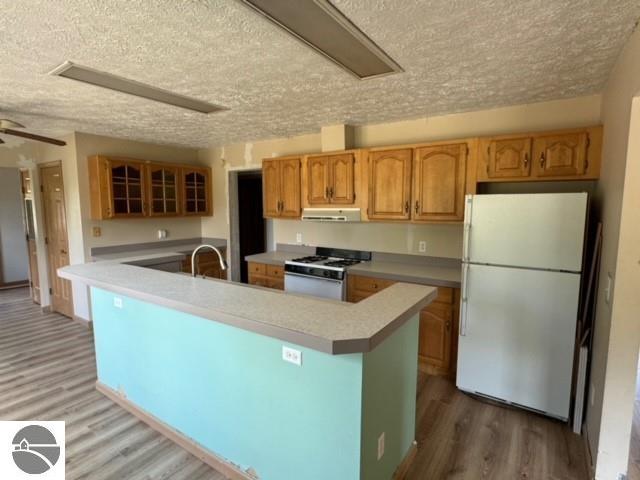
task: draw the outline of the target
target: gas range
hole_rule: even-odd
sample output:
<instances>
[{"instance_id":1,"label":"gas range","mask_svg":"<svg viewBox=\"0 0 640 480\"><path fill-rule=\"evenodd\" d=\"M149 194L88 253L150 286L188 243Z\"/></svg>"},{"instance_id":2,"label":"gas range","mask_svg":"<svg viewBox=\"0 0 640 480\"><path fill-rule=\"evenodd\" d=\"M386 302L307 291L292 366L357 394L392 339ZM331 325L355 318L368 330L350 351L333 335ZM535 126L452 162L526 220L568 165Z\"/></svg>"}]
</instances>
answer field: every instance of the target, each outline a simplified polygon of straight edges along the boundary
<instances>
[{"instance_id":1,"label":"gas range","mask_svg":"<svg viewBox=\"0 0 640 480\"><path fill-rule=\"evenodd\" d=\"M371 260L371 252L327 248L323 247L317 247L315 255L296 258L285 262L285 290L290 292L301 293L329 298L344 300L346 296L346 272L349 267L365 261Z\"/></svg>"}]
</instances>

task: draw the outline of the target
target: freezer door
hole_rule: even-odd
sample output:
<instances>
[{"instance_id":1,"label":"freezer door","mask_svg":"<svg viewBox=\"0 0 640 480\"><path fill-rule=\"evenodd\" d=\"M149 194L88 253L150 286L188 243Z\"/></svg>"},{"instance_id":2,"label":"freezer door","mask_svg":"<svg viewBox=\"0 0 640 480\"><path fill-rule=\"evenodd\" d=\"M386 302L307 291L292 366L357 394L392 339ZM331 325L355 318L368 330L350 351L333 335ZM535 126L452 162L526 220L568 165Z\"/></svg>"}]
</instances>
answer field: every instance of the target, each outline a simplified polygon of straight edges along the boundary
<instances>
[{"instance_id":1,"label":"freezer door","mask_svg":"<svg viewBox=\"0 0 640 480\"><path fill-rule=\"evenodd\" d=\"M457 379L457 384L460 389L485 395L527 407L564 419L568 418L580 277L578 274L478 265L467 265L463 297L464 301L461 311Z\"/></svg>"},{"instance_id":2,"label":"freezer door","mask_svg":"<svg viewBox=\"0 0 640 480\"><path fill-rule=\"evenodd\" d=\"M474 263L581 272L587 205L587 193L562 193L558 194L481 195L467 196L465 216L465 233L464 260Z\"/></svg>"}]
</instances>

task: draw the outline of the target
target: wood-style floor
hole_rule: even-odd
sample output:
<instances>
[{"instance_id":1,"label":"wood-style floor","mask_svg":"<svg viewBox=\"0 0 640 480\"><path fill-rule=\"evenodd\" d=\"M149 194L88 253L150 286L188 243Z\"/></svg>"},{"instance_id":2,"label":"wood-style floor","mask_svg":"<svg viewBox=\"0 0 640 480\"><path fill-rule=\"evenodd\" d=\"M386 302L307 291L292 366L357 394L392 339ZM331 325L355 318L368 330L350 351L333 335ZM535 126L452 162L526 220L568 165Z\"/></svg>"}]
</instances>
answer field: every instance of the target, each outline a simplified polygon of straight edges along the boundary
<instances>
[{"instance_id":1,"label":"wood-style floor","mask_svg":"<svg viewBox=\"0 0 640 480\"><path fill-rule=\"evenodd\" d=\"M67 479L142 479L218 480L224 477L148 427L95 390L95 361L91 332L84 327L58 314L44 314L30 300L26 289L0 291L0 420L66 420ZM580 438L573 435L566 425L533 414L487 404L464 395L445 379L420 375L419 380L417 423L419 449L407 480L473 479L582 480L587 478Z\"/></svg>"}]
</instances>

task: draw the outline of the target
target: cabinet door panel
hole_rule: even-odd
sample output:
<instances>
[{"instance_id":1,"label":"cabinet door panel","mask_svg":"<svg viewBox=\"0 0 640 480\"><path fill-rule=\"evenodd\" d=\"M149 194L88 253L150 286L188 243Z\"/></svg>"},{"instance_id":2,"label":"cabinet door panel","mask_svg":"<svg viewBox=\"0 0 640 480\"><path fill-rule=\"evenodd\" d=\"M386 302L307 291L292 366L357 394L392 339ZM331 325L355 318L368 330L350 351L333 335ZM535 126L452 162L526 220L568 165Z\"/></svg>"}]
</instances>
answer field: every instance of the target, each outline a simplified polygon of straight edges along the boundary
<instances>
[{"instance_id":1,"label":"cabinet door panel","mask_svg":"<svg viewBox=\"0 0 640 480\"><path fill-rule=\"evenodd\" d=\"M370 219L385 219L406 220L410 218L409 204L411 197L411 171L412 149L404 149L400 150L376 151L370 153L369 162L369 210L368 215Z\"/></svg>"},{"instance_id":2,"label":"cabinet door panel","mask_svg":"<svg viewBox=\"0 0 640 480\"><path fill-rule=\"evenodd\" d=\"M452 319L452 311L450 307L431 304L430 306L422 310L420 314L419 349L419 355L430 365L440 370L445 371L449 369L451 361Z\"/></svg>"},{"instance_id":3,"label":"cabinet door panel","mask_svg":"<svg viewBox=\"0 0 640 480\"><path fill-rule=\"evenodd\" d=\"M329 187L330 191L331 203L338 204L353 204L355 200L354 189L354 169L355 159L353 154L346 154L344 155L335 155L330 157L330 165L331 179Z\"/></svg>"},{"instance_id":4,"label":"cabinet door panel","mask_svg":"<svg viewBox=\"0 0 640 480\"><path fill-rule=\"evenodd\" d=\"M307 186L308 202L312 205L325 204L329 203L330 174L329 170L329 158L325 156L323 157L311 157L307 159Z\"/></svg>"},{"instance_id":5,"label":"cabinet door panel","mask_svg":"<svg viewBox=\"0 0 640 480\"><path fill-rule=\"evenodd\" d=\"M280 196L281 200L280 217L298 218L300 215L301 204L300 199L300 159L296 158L294 159L277 160L280 162Z\"/></svg>"},{"instance_id":6,"label":"cabinet door panel","mask_svg":"<svg viewBox=\"0 0 640 480\"><path fill-rule=\"evenodd\" d=\"M277 160L264 160L262 165L263 185L263 208L265 217L275 217L279 216L280 186L280 182L279 165Z\"/></svg>"},{"instance_id":7,"label":"cabinet door panel","mask_svg":"<svg viewBox=\"0 0 640 480\"><path fill-rule=\"evenodd\" d=\"M536 175L540 177L563 176L578 176L586 173L586 155L588 135L585 131L581 133L567 134L548 136L543 136L535 138L534 143L534 158Z\"/></svg>"},{"instance_id":8,"label":"cabinet door panel","mask_svg":"<svg viewBox=\"0 0 640 480\"><path fill-rule=\"evenodd\" d=\"M149 216L167 216L179 214L181 202L178 195L179 189L179 168L174 166L167 166L155 164L150 164L147 172L148 182Z\"/></svg>"},{"instance_id":9,"label":"cabinet door panel","mask_svg":"<svg viewBox=\"0 0 640 480\"><path fill-rule=\"evenodd\" d=\"M488 155L487 174L488 178L511 178L526 177L530 175L531 155L531 146L532 140L529 136L525 138L521 138L494 140L490 142Z\"/></svg>"},{"instance_id":10,"label":"cabinet door panel","mask_svg":"<svg viewBox=\"0 0 640 480\"><path fill-rule=\"evenodd\" d=\"M455 144L418 148L416 152L414 176L413 218L417 220L434 221L462 221L464 212L464 202L467 144Z\"/></svg>"},{"instance_id":11,"label":"cabinet door panel","mask_svg":"<svg viewBox=\"0 0 640 480\"><path fill-rule=\"evenodd\" d=\"M211 185L211 171L207 168L194 168L183 168L182 173L183 211L184 215L212 215Z\"/></svg>"}]
</instances>

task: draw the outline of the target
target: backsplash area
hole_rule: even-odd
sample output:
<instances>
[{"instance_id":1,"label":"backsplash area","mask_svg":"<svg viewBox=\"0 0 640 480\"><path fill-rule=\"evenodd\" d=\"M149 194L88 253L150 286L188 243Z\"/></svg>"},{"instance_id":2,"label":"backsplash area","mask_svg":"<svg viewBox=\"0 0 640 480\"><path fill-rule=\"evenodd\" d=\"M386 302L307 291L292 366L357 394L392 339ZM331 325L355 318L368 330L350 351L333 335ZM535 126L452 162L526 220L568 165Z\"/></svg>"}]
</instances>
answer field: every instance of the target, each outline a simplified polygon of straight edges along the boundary
<instances>
[{"instance_id":1,"label":"backsplash area","mask_svg":"<svg viewBox=\"0 0 640 480\"><path fill-rule=\"evenodd\" d=\"M353 223L333 223L307 222L291 220L274 220L274 235L276 243L291 244L301 243L307 245L354 249L383 252L424 255L440 257L462 258L463 228L462 224L444 225L421 225L404 223L400 224L371 222ZM418 244L422 241L426 242L426 252L420 252ZM302 242L297 241L297 234L301 234Z\"/></svg>"}]
</instances>

